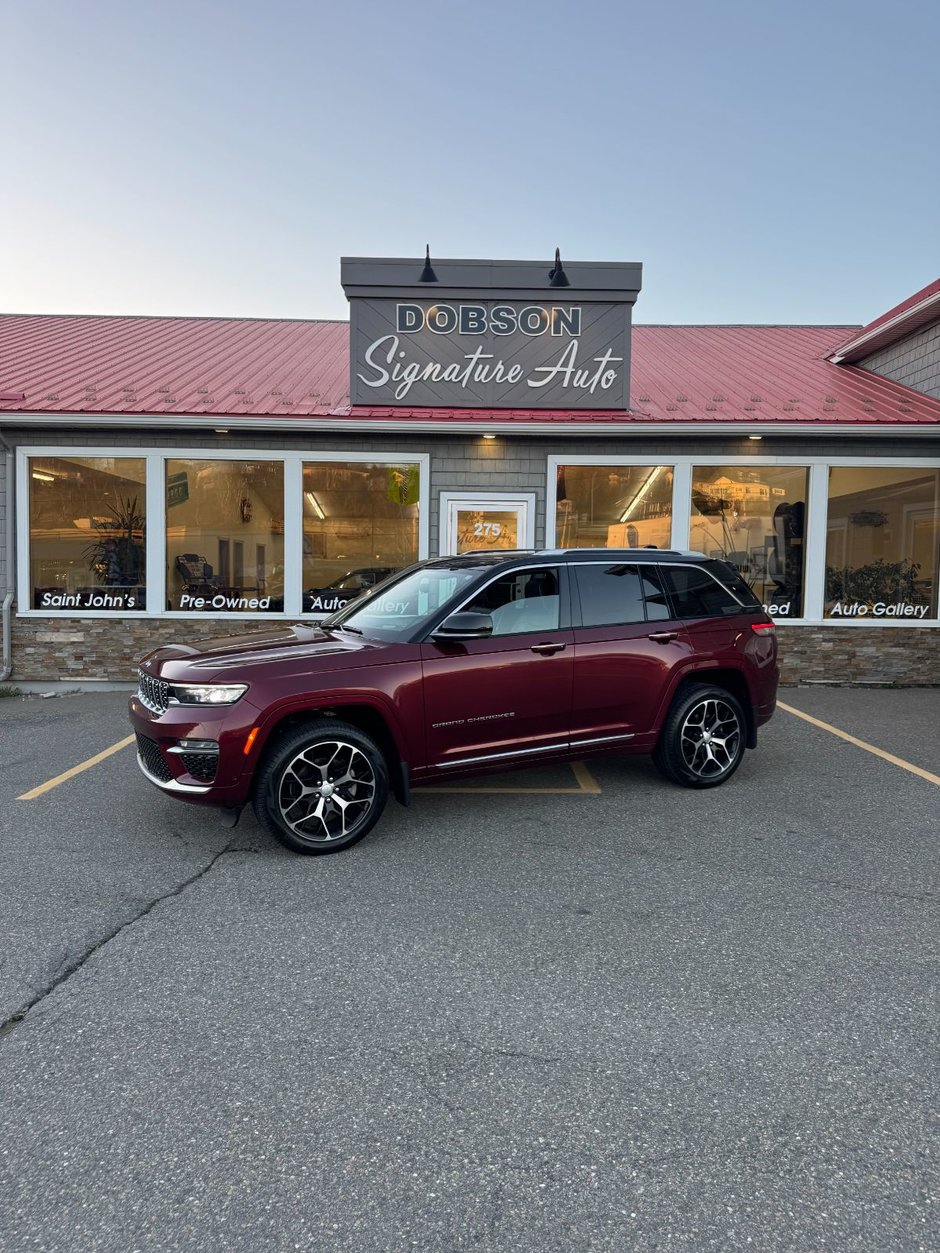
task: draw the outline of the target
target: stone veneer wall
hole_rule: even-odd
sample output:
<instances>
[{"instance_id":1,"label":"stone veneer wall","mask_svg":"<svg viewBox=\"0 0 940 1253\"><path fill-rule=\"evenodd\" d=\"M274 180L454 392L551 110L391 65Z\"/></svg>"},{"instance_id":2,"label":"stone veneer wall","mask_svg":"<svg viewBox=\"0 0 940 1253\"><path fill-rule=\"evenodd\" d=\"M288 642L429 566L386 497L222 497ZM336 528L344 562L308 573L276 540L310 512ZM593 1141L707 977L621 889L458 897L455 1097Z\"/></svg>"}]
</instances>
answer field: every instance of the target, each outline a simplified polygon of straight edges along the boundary
<instances>
[{"instance_id":1,"label":"stone veneer wall","mask_svg":"<svg viewBox=\"0 0 940 1253\"><path fill-rule=\"evenodd\" d=\"M243 621L125 620L15 619L13 633L14 670L9 683L73 682L78 687L91 680L131 684L139 658L160 644L221 637L266 628L267 624ZM901 686L940 685L940 628L915 628L778 626L783 684L822 682L842 684L889 683ZM271 621L271 629L285 624Z\"/></svg>"}]
</instances>

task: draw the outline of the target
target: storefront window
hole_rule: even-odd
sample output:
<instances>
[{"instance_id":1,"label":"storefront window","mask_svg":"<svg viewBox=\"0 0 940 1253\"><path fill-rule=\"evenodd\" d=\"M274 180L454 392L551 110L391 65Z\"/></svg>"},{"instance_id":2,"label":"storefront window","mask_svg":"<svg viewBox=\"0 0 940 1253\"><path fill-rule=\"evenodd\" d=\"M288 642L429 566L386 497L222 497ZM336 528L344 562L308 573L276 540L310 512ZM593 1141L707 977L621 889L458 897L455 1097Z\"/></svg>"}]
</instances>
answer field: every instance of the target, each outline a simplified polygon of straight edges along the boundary
<instances>
[{"instance_id":1,"label":"storefront window","mask_svg":"<svg viewBox=\"0 0 940 1253\"><path fill-rule=\"evenodd\" d=\"M825 614L829 619L914 620L937 617L938 557L940 553L940 470L905 468L832 467L829 473L829 499L826 562Z\"/></svg>"},{"instance_id":2,"label":"storefront window","mask_svg":"<svg viewBox=\"0 0 940 1253\"><path fill-rule=\"evenodd\" d=\"M145 527L146 523L145 462L143 458L71 457L33 457L29 459L29 568L33 608L84 611L143 611L146 607Z\"/></svg>"},{"instance_id":3,"label":"storefront window","mask_svg":"<svg viewBox=\"0 0 940 1253\"><path fill-rule=\"evenodd\" d=\"M804 540L808 471L805 467L743 466L695 466L692 473L690 547L711 556L731 563L773 616L783 618L802 617L804 582Z\"/></svg>"},{"instance_id":4,"label":"storefront window","mask_svg":"<svg viewBox=\"0 0 940 1253\"><path fill-rule=\"evenodd\" d=\"M419 558L419 464L415 462L384 464L352 462L304 463L303 475L303 611L321 615L335 611L364 590Z\"/></svg>"},{"instance_id":5,"label":"storefront window","mask_svg":"<svg viewBox=\"0 0 940 1253\"><path fill-rule=\"evenodd\" d=\"M556 544L560 547L621 548L651 546L669 548L671 540L673 470L671 466L568 466L558 466L556 493Z\"/></svg>"},{"instance_id":6,"label":"storefront window","mask_svg":"<svg viewBox=\"0 0 940 1253\"><path fill-rule=\"evenodd\" d=\"M284 474L282 461L199 460L167 460L166 465L167 570L167 602L170 609L208 613L279 612L283 610Z\"/></svg>"}]
</instances>

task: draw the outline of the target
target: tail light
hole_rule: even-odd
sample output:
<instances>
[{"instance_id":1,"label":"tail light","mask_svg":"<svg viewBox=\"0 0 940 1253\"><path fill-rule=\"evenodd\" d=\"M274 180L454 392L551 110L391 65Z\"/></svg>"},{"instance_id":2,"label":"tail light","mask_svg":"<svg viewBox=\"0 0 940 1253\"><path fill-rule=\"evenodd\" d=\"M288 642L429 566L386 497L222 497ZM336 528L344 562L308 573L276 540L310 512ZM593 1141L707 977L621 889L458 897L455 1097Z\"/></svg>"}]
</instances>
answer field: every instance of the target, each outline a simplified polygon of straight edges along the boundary
<instances>
[{"instance_id":1,"label":"tail light","mask_svg":"<svg viewBox=\"0 0 940 1253\"><path fill-rule=\"evenodd\" d=\"M775 624L772 622L760 622L756 623L752 623L751 626L752 631L760 635L768 633L773 633L775 630Z\"/></svg>"}]
</instances>

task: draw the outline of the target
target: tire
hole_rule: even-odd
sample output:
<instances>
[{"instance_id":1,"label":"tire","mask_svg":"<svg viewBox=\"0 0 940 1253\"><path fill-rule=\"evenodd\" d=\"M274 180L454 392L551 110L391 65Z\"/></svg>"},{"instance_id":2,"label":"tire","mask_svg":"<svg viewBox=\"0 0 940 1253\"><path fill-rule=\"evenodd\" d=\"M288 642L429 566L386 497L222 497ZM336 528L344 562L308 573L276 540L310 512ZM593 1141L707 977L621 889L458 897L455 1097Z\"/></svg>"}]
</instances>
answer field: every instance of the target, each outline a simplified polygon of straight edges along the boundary
<instances>
[{"instance_id":1,"label":"tire","mask_svg":"<svg viewBox=\"0 0 940 1253\"><path fill-rule=\"evenodd\" d=\"M355 727L332 718L323 718L300 727L278 743L261 768L254 790L253 809L261 826L289 850L306 855L327 854L347 849L364 837L376 823L384 809L389 789L387 766L383 754L371 738Z\"/></svg>"},{"instance_id":2,"label":"tire","mask_svg":"<svg viewBox=\"0 0 940 1253\"><path fill-rule=\"evenodd\" d=\"M745 750L747 734L745 714L737 698L724 688L702 685L684 687L677 695L667 715L653 758L655 765L665 777L682 786L699 789L714 787L726 782L740 765Z\"/></svg>"}]
</instances>

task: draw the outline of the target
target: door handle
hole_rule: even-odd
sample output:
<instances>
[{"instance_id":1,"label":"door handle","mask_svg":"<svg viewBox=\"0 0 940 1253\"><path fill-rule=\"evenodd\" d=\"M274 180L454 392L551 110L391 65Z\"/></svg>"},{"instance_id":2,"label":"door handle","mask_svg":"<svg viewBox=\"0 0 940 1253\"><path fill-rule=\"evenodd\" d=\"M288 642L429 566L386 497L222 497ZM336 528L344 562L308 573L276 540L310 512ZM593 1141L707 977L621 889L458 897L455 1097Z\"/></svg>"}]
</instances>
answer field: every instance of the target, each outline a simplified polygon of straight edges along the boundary
<instances>
[{"instance_id":1,"label":"door handle","mask_svg":"<svg viewBox=\"0 0 940 1253\"><path fill-rule=\"evenodd\" d=\"M664 644L676 640L679 634L677 631L666 631L662 632L657 632L649 634L648 639L659 644Z\"/></svg>"},{"instance_id":2,"label":"door handle","mask_svg":"<svg viewBox=\"0 0 940 1253\"><path fill-rule=\"evenodd\" d=\"M550 655L565 649L565 643L544 643L531 646L530 651L543 655Z\"/></svg>"}]
</instances>

